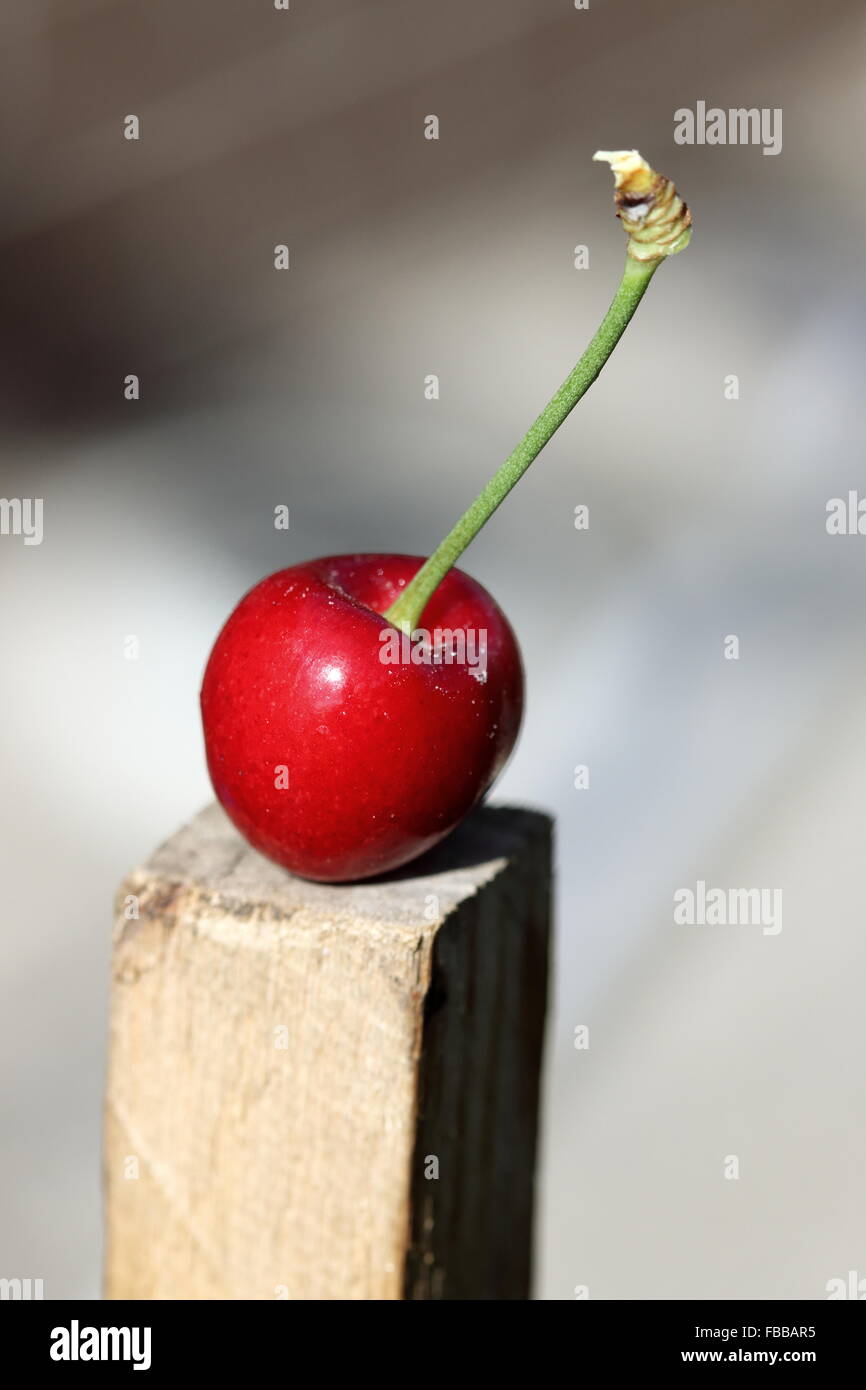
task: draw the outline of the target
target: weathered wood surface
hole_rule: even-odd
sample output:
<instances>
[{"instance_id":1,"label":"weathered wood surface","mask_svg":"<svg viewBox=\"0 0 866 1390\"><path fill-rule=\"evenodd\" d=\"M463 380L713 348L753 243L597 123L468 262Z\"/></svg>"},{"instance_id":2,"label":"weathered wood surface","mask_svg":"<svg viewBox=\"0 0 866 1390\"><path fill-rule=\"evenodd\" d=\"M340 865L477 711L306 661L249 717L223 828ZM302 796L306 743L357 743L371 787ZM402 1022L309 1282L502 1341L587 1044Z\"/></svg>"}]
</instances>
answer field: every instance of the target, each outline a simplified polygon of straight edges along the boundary
<instances>
[{"instance_id":1,"label":"weathered wood surface","mask_svg":"<svg viewBox=\"0 0 866 1390\"><path fill-rule=\"evenodd\" d=\"M292 877L249 848L215 805L174 836L120 888L114 950L110 1059L106 1109L107 1297L144 1299L520 1299L528 1297L539 1081L545 1004L550 900L550 821L538 812L481 808L434 854L385 881L349 886L317 885Z\"/></svg>"}]
</instances>

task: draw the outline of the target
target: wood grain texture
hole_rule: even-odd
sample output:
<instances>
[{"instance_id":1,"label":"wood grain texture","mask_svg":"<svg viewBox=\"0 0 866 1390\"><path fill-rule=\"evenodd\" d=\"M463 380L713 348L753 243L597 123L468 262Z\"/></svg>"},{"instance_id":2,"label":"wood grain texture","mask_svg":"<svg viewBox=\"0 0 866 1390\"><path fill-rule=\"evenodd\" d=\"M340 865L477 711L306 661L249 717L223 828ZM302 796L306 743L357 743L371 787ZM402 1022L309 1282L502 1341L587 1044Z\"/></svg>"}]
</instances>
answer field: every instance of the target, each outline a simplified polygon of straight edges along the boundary
<instances>
[{"instance_id":1,"label":"wood grain texture","mask_svg":"<svg viewBox=\"0 0 866 1390\"><path fill-rule=\"evenodd\" d=\"M501 808L478 810L439 850L386 881L348 886L318 885L294 878L252 851L214 805L178 833L124 883L118 896L105 1139L108 1298L145 1299L520 1299L528 1296L538 1091L546 989L550 891L550 821L539 813Z\"/></svg>"}]
</instances>

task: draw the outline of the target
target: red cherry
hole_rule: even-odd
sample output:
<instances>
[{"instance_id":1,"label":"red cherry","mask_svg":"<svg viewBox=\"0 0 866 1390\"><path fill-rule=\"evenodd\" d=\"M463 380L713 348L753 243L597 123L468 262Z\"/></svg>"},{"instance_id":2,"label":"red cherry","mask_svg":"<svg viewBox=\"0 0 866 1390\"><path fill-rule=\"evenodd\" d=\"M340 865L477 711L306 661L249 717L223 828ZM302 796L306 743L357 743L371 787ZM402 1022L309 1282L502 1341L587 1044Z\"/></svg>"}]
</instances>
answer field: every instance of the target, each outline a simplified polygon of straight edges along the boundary
<instances>
[{"instance_id":1,"label":"red cherry","mask_svg":"<svg viewBox=\"0 0 866 1390\"><path fill-rule=\"evenodd\" d=\"M300 876L326 881L349 881L394 869L426 851L451 831L484 794L506 762L518 734L522 710L523 677L518 645L507 619L483 586L454 568L439 585L423 612L423 629L456 633L452 650L459 659L463 643L469 661L383 661L383 634L400 644L400 633L382 617L424 561L414 556L375 554L328 557L285 569L262 580L241 600L218 636L205 671L201 700L208 765L215 792L232 821L255 848ZM486 672L477 646L486 631Z\"/></svg>"}]
</instances>

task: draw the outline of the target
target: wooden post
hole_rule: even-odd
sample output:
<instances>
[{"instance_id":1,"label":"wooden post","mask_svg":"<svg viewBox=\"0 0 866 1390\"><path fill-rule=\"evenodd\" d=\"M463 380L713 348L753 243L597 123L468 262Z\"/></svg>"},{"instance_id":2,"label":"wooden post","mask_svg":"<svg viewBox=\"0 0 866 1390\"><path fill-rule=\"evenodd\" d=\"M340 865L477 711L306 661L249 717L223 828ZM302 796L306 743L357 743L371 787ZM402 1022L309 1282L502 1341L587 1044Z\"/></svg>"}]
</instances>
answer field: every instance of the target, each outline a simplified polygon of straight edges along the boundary
<instances>
[{"instance_id":1,"label":"wooden post","mask_svg":"<svg viewBox=\"0 0 866 1390\"><path fill-rule=\"evenodd\" d=\"M379 882L347 886L318 885L295 878L252 851L214 805L168 841L120 890L115 944L105 1151L107 1198L107 1297L137 1299L527 1299L529 1292L534 1171L550 910L550 821L528 810L482 808L425 860Z\"/></svg>"}]
</instances>

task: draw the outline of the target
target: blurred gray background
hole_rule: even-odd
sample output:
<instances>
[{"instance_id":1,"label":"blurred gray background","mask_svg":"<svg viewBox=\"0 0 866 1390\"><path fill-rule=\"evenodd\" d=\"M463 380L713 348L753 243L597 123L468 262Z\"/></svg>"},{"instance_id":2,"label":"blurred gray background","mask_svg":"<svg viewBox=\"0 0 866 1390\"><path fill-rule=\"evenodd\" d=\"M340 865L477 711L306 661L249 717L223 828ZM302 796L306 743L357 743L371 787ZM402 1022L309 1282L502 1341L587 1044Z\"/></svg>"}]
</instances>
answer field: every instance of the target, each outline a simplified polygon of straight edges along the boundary
<instances>
[{"instance_id":1,"label":"blurred gray background","mask_svg":"<svg viewBox=\"0 0 866 1390\"><path fill-rule=\"evenodd\" d=\"M36 0L3 10L0 49L2 496L45 497L44 544L1 536L3 696L0 1275L44 1277L46 1297L100 1295L100 1134L112 894L122 875L209 798L196 703L200 674L215 632L242 592L268 571L316 554L355 550L429 551L516 441L584 347L617 284L624 250L607 167L590 162L595 148L637 147L676 181L696 213L692 247L662 269L607 372L464 559L517 627L528 671L528 709L520 747L494 795L551 808L558 818L558 928L539 1193L537 1297L568 1300L584 1284L593 1298L823 1298L828 1279L866 1272L863 803L866 538L827 536L826 500L866 486L862 434L864 12L854 0L594 1L582 12L566 0L297 0L282 14L267 0ZM696 104L783 108L783 151L674 145L674 110ZM713 886L782 888L784 928L674 926L671 895L701 877ZM291 247L291 270L273 270L274 244ZM126 374L141 376L141 401L122 399ZM273 507L291 506L291 531L274 531ZM126 114L141 117L140 142L121 138ZM424 115L439 115L440 141L423 139ZM740 661L723 659L725 635L739 635ZM423 399L427 374L440 376L441 399ZM574 269L574 245L589 246L590 268ZM590 506L590 530L573 529L579 503ZM579 763L590 766L590 790L572 786ZM576 1026L590 1027L590 1050L574 1049ZM139 637L140 660L124 660L126 636ZM739 376L739 400L724 399L726 375Z\"/></svg>"}]
</instances>

